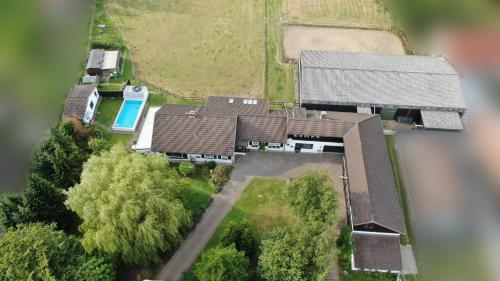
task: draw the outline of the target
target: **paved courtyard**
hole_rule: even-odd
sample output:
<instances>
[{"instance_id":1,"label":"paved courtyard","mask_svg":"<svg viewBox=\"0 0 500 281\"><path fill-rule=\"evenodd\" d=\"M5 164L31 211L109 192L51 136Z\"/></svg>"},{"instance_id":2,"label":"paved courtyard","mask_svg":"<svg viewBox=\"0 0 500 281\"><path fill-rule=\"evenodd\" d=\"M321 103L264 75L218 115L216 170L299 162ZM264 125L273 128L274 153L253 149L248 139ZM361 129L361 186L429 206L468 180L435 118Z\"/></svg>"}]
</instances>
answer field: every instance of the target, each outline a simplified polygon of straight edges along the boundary
<instances>
[{"instance_id":1,"label":"paved courtyard","mask_svg":"<svg viewBox=\"0 0 500 281\"><path fill-rule=\"evenodd\" d=\"M221 192L214 196L214 201L205 212L199 222L180 247L163 268L158 273L155 279L173 281L180 280L184 271L190 268L206 245L221 222L237 201L250 180L254 177L272 177L290 179L298 176L305 171L311 169L323 169L330 175L339 194L339 203L338 210L339 228L345 224L346 210L342 182L340 177L342 173L342 154L325 153L321 154L299 154L279 152L251 152L244 156L237 156L231 179Z\"/></svg>"}]
</instances>

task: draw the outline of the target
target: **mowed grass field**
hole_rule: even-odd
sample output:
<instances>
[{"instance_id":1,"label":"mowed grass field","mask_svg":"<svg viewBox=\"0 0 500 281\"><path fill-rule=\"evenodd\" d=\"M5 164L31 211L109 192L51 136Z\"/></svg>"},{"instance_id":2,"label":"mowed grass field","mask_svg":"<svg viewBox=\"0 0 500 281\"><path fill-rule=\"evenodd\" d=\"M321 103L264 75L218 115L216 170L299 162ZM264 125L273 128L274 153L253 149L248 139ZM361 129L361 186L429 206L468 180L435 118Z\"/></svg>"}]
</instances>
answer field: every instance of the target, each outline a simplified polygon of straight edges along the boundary
<instances>
[{"instance_id":1,"label":"mowed grass field","mask_svg":"<svg viewBox=\"0 0 500 281\"><path fill-rule=\"evenodd\" d=\"M393 24L390 15L374 0L283 0L282 12L284 21L288 23L321 25L342 27L381 29L390 29Z\"/></svg>"},{"instance_id":2,"label":"mowed grass field","mask_svg":"<svg viewBox=\"0 0 500 281\"><path fill-rule=\"evenodd\" d=\"M120 28L130 49L137 75L172 91L188 96L206 96L213 95L250 96L255 97L262 96L264 91L265 47L264 16L264 0L167 0L107 0L107 9L115 24Z\"/></svg>"}]
</instances>

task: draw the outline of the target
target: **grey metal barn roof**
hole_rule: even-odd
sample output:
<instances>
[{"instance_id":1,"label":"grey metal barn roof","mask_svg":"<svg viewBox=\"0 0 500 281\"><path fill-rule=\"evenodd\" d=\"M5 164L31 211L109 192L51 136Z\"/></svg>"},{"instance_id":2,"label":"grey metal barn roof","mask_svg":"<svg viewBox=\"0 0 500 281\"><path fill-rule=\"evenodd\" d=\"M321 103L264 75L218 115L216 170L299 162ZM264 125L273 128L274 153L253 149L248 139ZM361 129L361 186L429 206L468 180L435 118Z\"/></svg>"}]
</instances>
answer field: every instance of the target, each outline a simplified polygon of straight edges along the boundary
<instances>
[{"instance_id":1,"label":"grey metal barn roof","mask_svg":"<svg viewBox=\"0 0 500 281\"><path fill-rule=\"evenodd\" d=\"M458 111L465 111L465 105L462 95L459 76L454 70L444 59L433 57L366 54L303 50L301 54L300 61L300 97L301 103L364 106L382 105L409 108L425 108L446 109Z\"/></svg>"}]
</instances>

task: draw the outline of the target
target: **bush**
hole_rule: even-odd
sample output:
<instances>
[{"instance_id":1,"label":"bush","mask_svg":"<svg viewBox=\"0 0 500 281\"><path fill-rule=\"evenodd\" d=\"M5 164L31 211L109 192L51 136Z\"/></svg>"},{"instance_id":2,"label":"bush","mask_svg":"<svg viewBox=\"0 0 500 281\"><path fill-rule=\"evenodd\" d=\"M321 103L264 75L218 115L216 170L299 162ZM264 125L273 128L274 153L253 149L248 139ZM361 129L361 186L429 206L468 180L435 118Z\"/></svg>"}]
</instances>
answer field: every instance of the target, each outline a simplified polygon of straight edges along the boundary
<instances>
[{"instance_id":1,"label":"bush","mask_svg":"<svg viewBox=\"0 0 500 281\"><path fill-rule=\"evenodd\" d=\"M199 280L195 274L194 270L192 269L188 269L188 270L183 272L183 276L182 281L199 281Z\"/></svg>"},{"instance_id":2,"label":"bush","mask_svg":"<svg viewBox=\"0 0 500 281\"><path fill-rule=\"evenodd\" d=\"M103 139L91 139L88 144L89 148L91 149L93 154L97 155L101 155L99 154L104 151L108 151L111 147L112 145L107 141Z\"/></svg>"},{"instance_id":3,"label":"bush","mask_svg":"<svg viewBox=\"0 0 500 281\"><path fill-rule=\"evenodd\" d=\"M234 246L226 247L222 247L218 247L209 249L203 253L200 262L196 264L194 272L200 281L226 280L237 281L241 281L248 280L248 273L249 261L245 254L236 250Z\"/></svg>"},{"instance_id":4,"label":"bush","mask_svg":"<svg viewBox=\"0 0 500 281\"><path fill-rule=\"evenodd\" d=\"M206 163L207 168L210 170L211 170L215 169L217 165L216 162L212 161L210 161Z\"/></svg>"},{"instance_id":5,"label":"bush","mask_svg":"<svg viewBox=\"0 0 500 281\"><path fill-rule=\"evenodd\" d=\"M229 181L232 168L231 166L221 165L217 165L213 171L210 177L210 182L216 186L217 187L223 186L224 185Z\"/></svg>"},{"instance_id":6,"label":"bush","mask_svg":"<svg viewBox=\"0 0 500 281\"><path fill-rule=\"evenodd\" d=\"M179 171L181 175L186 176L187 176L193 173L194 169L194 165L190 162L184 161L180 163L179 167Z\"/></svg>"},{"instance_id":7,"label":"bush","mask_svg":"<svg viewBox=\"0 0 500 281\"><path fill-rule=\"evenodd\" d=\"M342 270L349 270L351 267L351 258L352 248L351 231L349 227L345 226L341 231L340 235L336 242L337 246L338 251L339 249L338 257L338 261L339 265Z\"/></svg>"},{"instance_id":8,"label":"bush","mask_svg":"<svg viewBox=\"0 0 500 281\"><path fill-rule=\"evenodd\" d=\"M247 257L252 258L256 257L258 252L259 242L255 231L247 219L245 219L237 223L231 222L221 238L221 244L225 246L229 246L234 245L237 250L245 252Z\"/></svg>"}]
</instances>

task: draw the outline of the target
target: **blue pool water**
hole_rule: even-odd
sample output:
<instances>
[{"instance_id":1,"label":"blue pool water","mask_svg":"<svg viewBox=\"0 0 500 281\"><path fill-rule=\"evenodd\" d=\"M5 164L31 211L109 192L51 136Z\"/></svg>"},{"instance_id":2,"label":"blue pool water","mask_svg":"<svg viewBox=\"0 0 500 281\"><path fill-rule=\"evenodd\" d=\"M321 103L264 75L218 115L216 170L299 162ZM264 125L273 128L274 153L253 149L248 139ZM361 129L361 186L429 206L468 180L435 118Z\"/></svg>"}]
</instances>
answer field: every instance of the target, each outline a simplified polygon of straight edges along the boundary
<instances>
[{"instance_id":1,"label":"blue pool water","mask_svg":"<svg viewBox=\"0 0 500 281\"><path fill-rule=\"evenodd\" d=\"M114 126L115 128L134 129L134 125L138 116L140 109L142 105L143 101L137 100L124 100L122 107L117 118L116 119Z\"/></svg>"}]
</instances>

